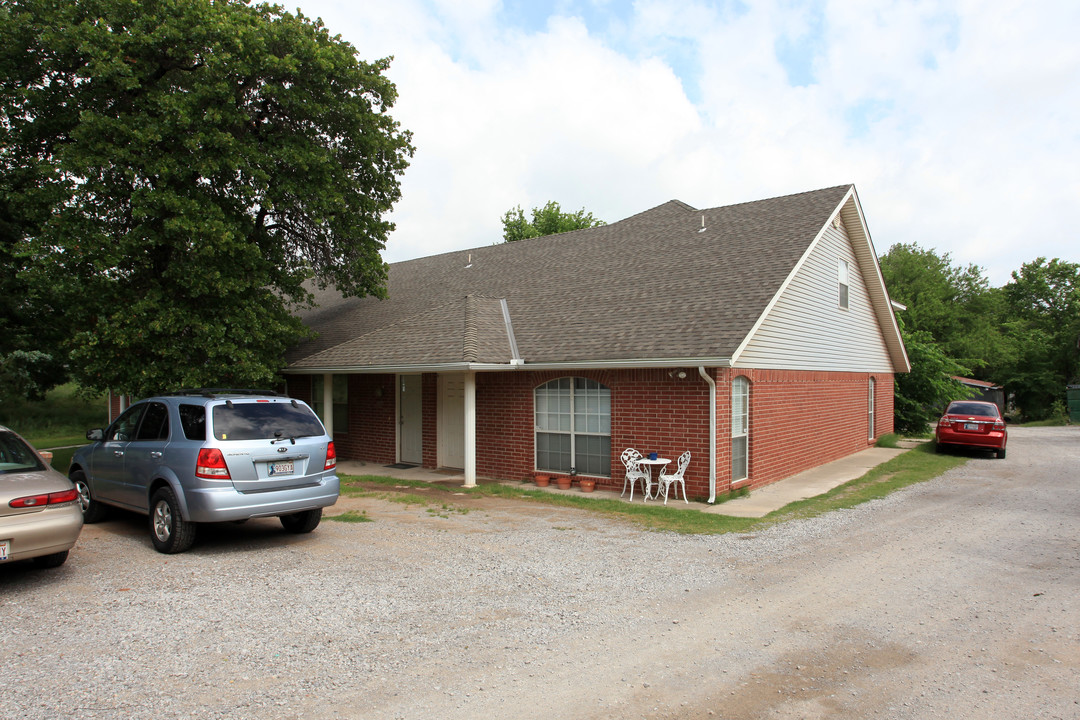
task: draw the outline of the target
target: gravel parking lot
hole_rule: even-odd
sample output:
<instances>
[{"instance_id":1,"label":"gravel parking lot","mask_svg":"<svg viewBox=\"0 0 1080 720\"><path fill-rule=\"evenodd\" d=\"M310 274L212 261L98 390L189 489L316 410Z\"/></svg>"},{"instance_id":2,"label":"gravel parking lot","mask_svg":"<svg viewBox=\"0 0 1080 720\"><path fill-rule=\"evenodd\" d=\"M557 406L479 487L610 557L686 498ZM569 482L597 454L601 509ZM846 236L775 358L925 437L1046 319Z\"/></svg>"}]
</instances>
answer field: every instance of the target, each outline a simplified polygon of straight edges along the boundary
<instances>
[{"instance_id":1,"label":"gravel parking lot","mask_svg":"<svg viewBox=\"0 0 1080 720\"><path fill-rule=\"evenodd\" d=\"M85 529L66 566L45 573L24 565L0 566L0 718L587 718L1079 718L1080 705L1080 427L1011 430L1008 460L975 454L963 468L880 501L749 536L686 537L652 532L578 511L488 498L478 507L421 508L368 499L341 501L375 520L359 524L325 522L310 536L288 536L273 519L211 528L186 555L164 556L153 551L142 518L124 515Z\"/></svg>"}]
</instances>

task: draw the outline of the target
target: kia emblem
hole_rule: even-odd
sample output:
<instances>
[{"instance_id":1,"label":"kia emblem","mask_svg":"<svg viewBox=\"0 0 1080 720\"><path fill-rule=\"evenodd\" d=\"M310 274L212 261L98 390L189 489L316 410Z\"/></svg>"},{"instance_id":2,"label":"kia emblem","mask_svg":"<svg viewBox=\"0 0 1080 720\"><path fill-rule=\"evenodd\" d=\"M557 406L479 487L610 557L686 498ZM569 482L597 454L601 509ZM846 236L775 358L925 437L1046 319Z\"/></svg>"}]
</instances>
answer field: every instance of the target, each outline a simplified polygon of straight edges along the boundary
<instances>
[{"instance_id":1,"label":"kia emblem","mask_svg":"<svg viewBox=\"0 0 1080 720\"><path fill-rule=\"evenodd\" d=\"M287 446L282 446L277 448L278 453L284 453L288 450Z\"/></svg>"}]
</instances>

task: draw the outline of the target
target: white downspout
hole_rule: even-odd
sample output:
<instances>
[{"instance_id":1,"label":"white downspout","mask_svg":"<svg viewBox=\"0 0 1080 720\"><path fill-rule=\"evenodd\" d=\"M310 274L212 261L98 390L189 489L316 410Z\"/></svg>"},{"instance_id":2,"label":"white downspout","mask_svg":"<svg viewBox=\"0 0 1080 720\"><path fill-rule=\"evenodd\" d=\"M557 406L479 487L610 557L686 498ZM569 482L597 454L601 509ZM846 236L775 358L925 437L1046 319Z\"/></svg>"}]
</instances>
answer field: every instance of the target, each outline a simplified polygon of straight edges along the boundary
<instances>
[{"instance_id":1,"label":"white downspout","mask_svg":"<svg viewBox=\"0 0 1080 720\"><path fill-rule=\"evenodd\" d=\"M476 487L476 373L468 370L465 374L464 412L465 416L464 431L465 458L464 487Z\"/></svg>"},{"instance_id":2,"label":"white downspout","mask_svg":"<svg viewBox=\"0 0 1080 720\"><path fill-rule=\"evenodd\" d=\"M333 375L328 373L323 375L323 391L322 395L323 415L322 419L328 436L332 439L334 434L333 421Z\"/></svg>"},{"instance_id":3,"label":"white downspout","mask_svg":"<svg viewBox=\"0 0 1080 720\"><path fill-rule=\"evenodd\" d=\"M716 383L709 375L703 366L698 366L698 373L706 381L710 388L709 409L709 432L710 454L709 484L710 492L709 503L714 505L716 498L716 457L717 451L716 444L717 422L717 394Z\"/></svg>"}]
</instances>

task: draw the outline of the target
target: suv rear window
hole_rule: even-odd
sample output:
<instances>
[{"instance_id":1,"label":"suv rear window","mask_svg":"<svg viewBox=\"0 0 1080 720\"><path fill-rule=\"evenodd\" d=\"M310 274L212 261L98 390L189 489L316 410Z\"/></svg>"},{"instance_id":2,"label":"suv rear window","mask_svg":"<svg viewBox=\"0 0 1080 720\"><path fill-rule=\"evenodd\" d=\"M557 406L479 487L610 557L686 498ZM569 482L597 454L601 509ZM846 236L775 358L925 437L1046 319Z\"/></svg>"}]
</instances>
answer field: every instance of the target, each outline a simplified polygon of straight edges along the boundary
<instances>
[{"instance_id":1,"label":"suv rear window","mask_svg":"<svg viewBox=\"0 0 1080 720\"><path fill-rule=\"evenodd\" d=\"M288 402L235 402L230 404L217 405L213 407L213 430L215 438L219 440L250 440L314 436L322 435L325 431L318 419L310 409L302 405L295 406Z\"/></svg>"}]
</instances>

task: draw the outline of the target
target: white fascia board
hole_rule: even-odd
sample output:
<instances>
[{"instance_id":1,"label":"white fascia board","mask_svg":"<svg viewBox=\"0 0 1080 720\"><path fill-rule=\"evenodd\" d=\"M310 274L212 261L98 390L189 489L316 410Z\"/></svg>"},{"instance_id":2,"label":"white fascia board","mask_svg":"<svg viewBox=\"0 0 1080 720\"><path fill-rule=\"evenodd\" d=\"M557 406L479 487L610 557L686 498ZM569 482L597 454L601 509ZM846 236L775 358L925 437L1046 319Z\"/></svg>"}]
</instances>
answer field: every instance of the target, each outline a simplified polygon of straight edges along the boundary
<instances>
[{"instance_id":1,"label":"white fascia board","mask_svg":"<svg viewBox=\"0 0 1080 720\"><path fill-rule=\"evenodd\" d=\"M548 362L532 363L525 361L513 363L455 363L411 365L290 367L280 371L284 374L389 374L442 373L470 371L487 372L528 371L650 369L703 367L731 367L732 358L677 358L673 359L635 359L627 360Z\"/></svg>"}]
</instances>

